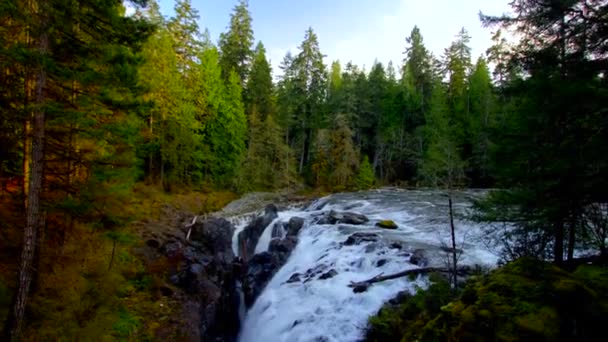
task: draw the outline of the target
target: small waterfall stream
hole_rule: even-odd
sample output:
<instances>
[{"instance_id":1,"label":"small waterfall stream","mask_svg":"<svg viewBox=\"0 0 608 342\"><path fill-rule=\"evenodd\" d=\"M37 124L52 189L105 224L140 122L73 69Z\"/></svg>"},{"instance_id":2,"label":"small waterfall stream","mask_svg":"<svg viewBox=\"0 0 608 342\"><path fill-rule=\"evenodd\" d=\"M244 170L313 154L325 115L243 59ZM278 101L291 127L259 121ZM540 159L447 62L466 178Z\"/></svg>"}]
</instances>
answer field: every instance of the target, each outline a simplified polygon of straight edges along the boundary
<instances>
[{"instance_id":1,"label":"small waterfall stream","mask_svg":"<svg viewBox=\"0 0 608 342\"><path fill-rule=\"evenodd\" d=\"M403 290L413 292L419 287L425 287L428 281L422 276L415 279L401 278L376 284L364 293L355 294L348 286L349 282L367 279L382 273L388 274L419 267L411 262L412 255L422 250L428 265L443 266L446 254L441 248L449 237L447 210L447 198L437 191L408 191L386 189L365 192L336 194L318 200L304 209L290 209L278 212L278 217L265 228L255 248L256 253L267 251L271 240L273 227L276 223L289 221L292 216L304 218L304 225L298 236L298 244L285 264L274 276L243 318L239 342L319 341L356 341L361 338L368 318L377 312L382 305ZM494 266L498 258L482 241L482 232L480 227L463 220L457 220L457 238L464 251L459 264ZM338 224L318 224L319 219L331 210L358 213L368 216L369 222L362 225ZM455 209L462 214L470 205L467 199L480 194L467 192L456 195ZM248 223L245 219L237 223L233 243L234 252L238 255L238 235ZM399 227L395 230L387 230L374 226L379 220L393 220Z\"/></svg>"}]
</instances>

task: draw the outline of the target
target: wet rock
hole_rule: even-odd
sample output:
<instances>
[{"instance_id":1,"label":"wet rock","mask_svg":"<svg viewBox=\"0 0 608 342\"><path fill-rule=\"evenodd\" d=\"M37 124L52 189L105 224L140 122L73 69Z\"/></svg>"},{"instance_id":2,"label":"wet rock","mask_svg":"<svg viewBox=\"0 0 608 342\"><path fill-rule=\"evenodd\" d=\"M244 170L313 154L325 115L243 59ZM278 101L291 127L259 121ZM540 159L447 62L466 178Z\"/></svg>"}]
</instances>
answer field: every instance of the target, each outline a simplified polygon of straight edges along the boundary
<instances>
[{"instance_id":1,"label":"wet rock","mask_svg":"<svg viewBox=\"0 0 608 342\"><path fill-rule=\"evenodd\" d=\"M243 282L243 290L245 297L246 306L250 307L274 275L285 263L293 250L297 244L297 239L291 236L284 239L275 239L271 240L268 251L254 255L252 259L248 261L247 270Z\"/></svg>"},{"instance_id":2,"label":"wet rock","mask_svg":"<svg viewBox=\"0 0 608 342\"><path fill-rule=\"evenodd\" d=\"M294 237L287 237L284 239L275 239L271 240L269 247L269 252L274 253L285 254L280 256L286 260L297 244L297 239Z\"/></svg>"},{"instance_id":3,"label":"wet rock","mask_svg":"<svg viewBox=\"0 0 608 342\"><path fill-rule=\"evenodd\" d=\"M239 256L240 255L247 259L253 255L255 251L255 249L260 237L265 229L272 221L278 217L278 209L274 204L270 204L265 209L265 213L261 216L258 217L245 227L238 237L239 248L240 250Z\"/></svg>"},{"instance_id":4,"label":"wet rock","mask_svg":"<svg viewBox=\"0 0 608 342\"><path fill-rule=\"evenodd\" d=\"M428 259L424 250L420 249L418 249L414 251L410 257L410 263L422 267L428 265Z\"/></svg>"},{"instance_id":5,"label":"wet rock","mask_svg":"<svg viewBox=\"0 0 608 342\"><path fill-rule=\"evenodd\" d=\"M390 220L382 220L376 223L377 228L378 227L386 229L397 229L398 227L396 223L394 221Z\"/></svg>"},{"instance_id":6,"label":"wet rock","mask_svg":"<svg viewBox=\"0 0 608 342\"><path fill-rule=\"evenodd\" d=\"M339 221L339 223L358 225L363 224L369 221L369 220L365 215L349 212L344 212L343 214L342 212L342 217Z\"/></svg>"},{"instance_id":7,"label":"wet rock","mask_svg":"<svg viewBox=\"0 0 608 342\"><path fill-rule=\"evenodd\" d=\"M381 259L377 261L376 265L377 267L381 267L385 265L388 261L387 259Z\"/></svg>"},{"instance_id":8,"label":"wet rock","mask_svg":"<svg viewBox=\"0 0 608 342\"><path fill-rule=\"evenodd\" d=\"M370 220L364 215L356 213L350 212L338 212L331 210L330 212L320 219L317 223L320 224L328 224L333 225L339 223L355 225L360 225L365 223Z\"/></svg>"},{"instance_id":9,"label":"wet rock","mask_svg":"<svg viewBox=\"0 0 608 342\"><path fill-rule=\"evenodd\" d=\"M234 341L239 331L239 320L238 316L239 296L236 287L236 277L233 266L234 258L232 247L232 235L235 229L227 220L219 218L213 218L200 222L196 222L192 227L189 241L173 241L165 244L161 249L167 257L179 260L179 266L174 273L169 275L170 282L182 289L200 309L200 314L197 318L197 330L201 340L210 341ZM161 289L161 294L169 291ZM189 326L195 324L190 321Z\"/></svg>"},{"instance_id":10,"label":"wet rock","mask_svg":"<svg viewBox=\"0 0 608 342\"><path fill-rule=\"evenodd\" d=\"M272 239L276 238L280 238L279 239L283 237L285 231L283 222L278 222L276 223L275 223L272 229L271 236Z\"/></svg>"},{"instance_id":11,"label":"wet rock","mask_svg":"<svg viewBox=\"0 0 608 342\"><path fill-rule=\"evenodd\" d=\"M297 236L302 228L304 224L304 219L299 217L292 217L289 221L287 225L287 236Z\"/></svg>"},{"instance_id":12,"label":"wet rock","mask_svg":"<svg viewBox=\"0 0 608 342\"><path fill-rule=\"evenodd\" d=\"M334 269L330 269L329 271L323 274L319 277L320 280L324 280L329 279L334 277L339 273Z\"/></svg>"},{"instance_id":13,"label":"wet rock","mask_svg":"<svg viewBox=\"0 0 608 342\"><path fill-rule=\"evenodd\" d=\"M377 234L371 233L358 232L349 236L345 242L343 244L347 246L356 245L358 245L364 242L374 242L378 241L379 237Z\"/></svg>"},{"instance_id":14,"label":"wet rock","mask_svg":"<svg viewBox=\"0 0 608 342\"><path fill-rule=\"evenodd\" d=\"M290 278L285 282L288 283L292 283L299 282L301 281L301 277L300 273L295 273L290 276Z\"/></svg>"},{"instance_id":15,"label":"wet rock","mask_svg":"<svg viewBox=\"0 0 608 342\"><path fill-rule=\"evenodd\" d=\"M403 247L400 243L394 242L390 244L390 248L396 249L400 249L399 250L403 248Z\"/></svg>"}]
</instances>

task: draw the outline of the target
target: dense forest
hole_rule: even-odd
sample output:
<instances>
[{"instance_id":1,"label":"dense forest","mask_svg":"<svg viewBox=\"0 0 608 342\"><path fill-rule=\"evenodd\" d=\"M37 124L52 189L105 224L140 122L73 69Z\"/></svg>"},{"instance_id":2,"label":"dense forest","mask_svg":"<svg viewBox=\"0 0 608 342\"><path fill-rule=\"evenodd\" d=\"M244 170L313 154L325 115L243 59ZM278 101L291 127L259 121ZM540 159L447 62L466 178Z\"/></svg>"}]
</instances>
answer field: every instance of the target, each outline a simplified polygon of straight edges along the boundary
<instances>
[{"instance_id":1,"label":"dense forest","mask_svg":"<svg viewBox=\"0 0 608 342\"><path fill-rule=\"evenodd\" d=\"M126 251L115 258L116 246L129 245L133 237L125 227L136 215L123 207L139 184L154 185L164 192L228 190L238 193L308 187L328 191L367 189L380 185L425 186L452 189L472 187L501 189L477 204L477 220L509 223L511 228L495 228L505 243L505 261L527 256L561 262L574 259L574 249L581 246L608 254L606 203L608 199L608 3L597 0L512 1L513 16L480 16L483 23L494 32L493 44L483 56L472 56L468 31L464 27L439 57L426 49L422 32L415 26L403 41L404 61L373 64L369 70L343 60L326 64L314 28L305 29L299 49L286 54L279 70L272 71L263 43L255 41L247 0L239 0L217 44L198 24L200 16L189 0L176 0L174 17L164 18L155 0L132 0L136 12L128 16L121 0L3 0L0 4L0 244L0 319L7 322L4 333L15 339L25 328L25 339L47 338L70 331L53 332L48 321L69 318L49 296L62 297L80 319L72 329L90 328L92 336L108 325L93 298L120 290L99 284L141 279L143 271ZM138 321L127 309L144 311L123 295L118 301L113 336L129 336ZM57 295L58 289L44 283L58 281L81 283L73 294ZM90 256L89 264L75 259L80 252ZM101 274L121 261L123 270ZM519 42L508 41L505 37L519 37Z\"/></svg>"}]
</instances>

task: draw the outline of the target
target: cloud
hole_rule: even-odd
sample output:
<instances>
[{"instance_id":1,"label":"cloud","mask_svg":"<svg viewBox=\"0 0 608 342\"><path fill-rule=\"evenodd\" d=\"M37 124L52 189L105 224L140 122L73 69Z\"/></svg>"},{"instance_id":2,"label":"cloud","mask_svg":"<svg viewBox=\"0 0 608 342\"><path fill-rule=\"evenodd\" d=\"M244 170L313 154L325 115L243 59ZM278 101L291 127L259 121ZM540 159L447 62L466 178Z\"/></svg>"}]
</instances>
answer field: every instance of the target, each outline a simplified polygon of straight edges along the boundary
<instances>
[{"instance_id":1,"label":"cloud","mask_svg":"<svg viewBox=\"0 0 608 342\"><path fill-rule=\"evenodd\" d=\"M375 59L385 64L392 60L396 67L402 64L406 43L405 39L410 33L414 25L418 25L421 30L427 48L436 56L440 56L445 48L453 41L455 36L462 27L466 28L472 37L471 43L473 59L484 53L491 44L491 30L482 27L478 17L479 10L491 14L502 14L508 10L508 0L495 1L479 0L466 0L462 1L444 0L431 0L423 1L401 0L389 12L368 19L365 25L358 27L350 27L342 33L344 38L332 44L327 44L327 62L337 59L344 63L352 60L356 64L370 69Z\"/></svg>"}]
</instances>

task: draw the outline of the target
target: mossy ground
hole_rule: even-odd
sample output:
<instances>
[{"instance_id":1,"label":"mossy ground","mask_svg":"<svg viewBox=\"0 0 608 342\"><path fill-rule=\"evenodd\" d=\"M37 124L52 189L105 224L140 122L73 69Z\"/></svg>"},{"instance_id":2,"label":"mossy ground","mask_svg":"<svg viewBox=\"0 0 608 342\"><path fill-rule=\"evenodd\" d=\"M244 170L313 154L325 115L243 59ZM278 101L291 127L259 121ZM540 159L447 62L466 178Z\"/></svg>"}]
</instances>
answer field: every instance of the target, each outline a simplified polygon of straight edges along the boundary
<instances>
[{"instance_id":1,"label":"mossy ground","mask_svg":"<svg viewBox=\"0 0 608 342\"><path fill-rule=\"evenodd\" d=\"M23 332L23 341L75 341L156 340L161 336L170 340L179 340L179 332L171 328L179 318L175 315L181 303L176 298L162 295L161 287L166 286L165 277L169 265L162 265L163 259L150 264L135 255L134 250L143 245L134 225L130 224L118 228L120 235L112 263L113 240L93 223L75 223L60 246L49 238L40 249L40 270L35 281L27 307L26 326ZM139 184L133 188L131 196L120 208L120 215L129 217L131 222L137 222L161 219L163 206L199 214L218 210L237 197L234 193L208 189L196 192L186 189L168 194L156 187ZM21 224L9 211L1 211L0 235L3 239L1 248L6 247L0 255L0 330L4 326L13 293L18 261ZM7 204L12 200L4 196L2 204Z\"/></svg>"},{"instance_id":2,"label":"mossy ground","mask_svg":"<svg viewBox=\"0 0 608 342\"><path fill-rule=\"evenodd\" d=\"M470 280L458 295L454 294L445 281L437 281L428 289L408 298L396 307L383 309L371 319L367 337L368 341L588 341L601 340L608 320L608 267L584 265L571 273L564 271L551 264L528 259L521 259L505 266L488 275Z\"/></svg>"}]
</instances>

